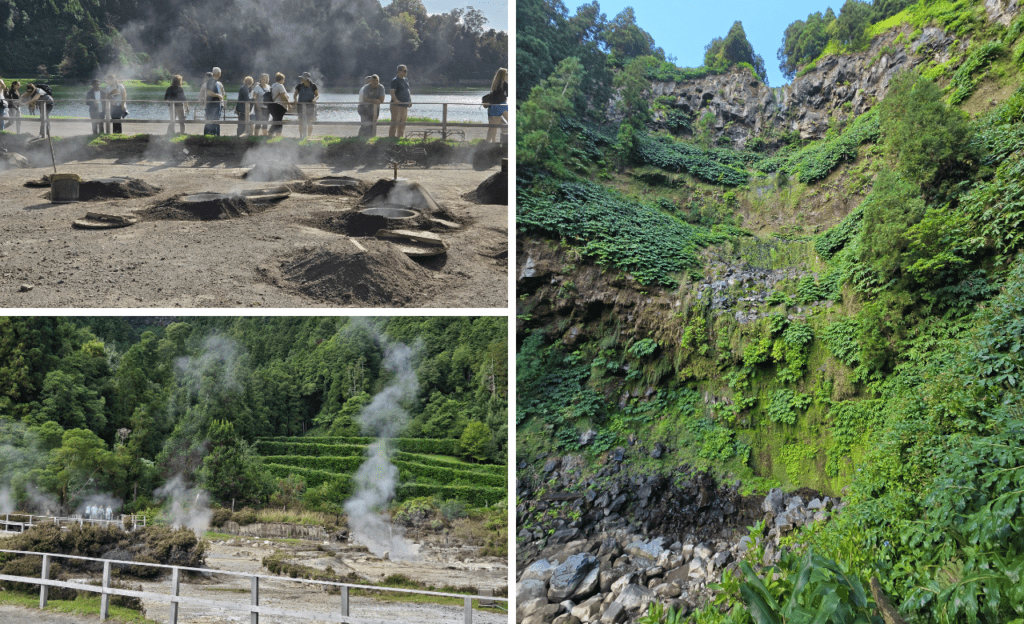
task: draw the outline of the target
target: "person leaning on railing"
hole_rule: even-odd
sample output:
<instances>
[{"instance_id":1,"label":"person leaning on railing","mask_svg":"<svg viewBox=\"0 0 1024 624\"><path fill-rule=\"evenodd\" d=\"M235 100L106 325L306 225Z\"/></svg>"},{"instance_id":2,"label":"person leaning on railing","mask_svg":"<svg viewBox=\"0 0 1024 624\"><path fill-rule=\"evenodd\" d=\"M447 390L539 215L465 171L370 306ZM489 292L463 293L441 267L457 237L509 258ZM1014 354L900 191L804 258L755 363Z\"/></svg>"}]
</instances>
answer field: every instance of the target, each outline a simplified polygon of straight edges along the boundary
<instances>
[{"instance_id":1,"label":"person leaning on railing","mask_svg":"<svg viewBox=\"0 0 1024 624\"><path fill-rule=\"evenodd\" d=\"M289 106L288 92L284 85L286 77L283 73L277 72L275 76L275 83L271 88L272 101L269 105L270 114L275 122L281 122ZM273 123L269 130L269 135L281 135L283 132L283 124L279 123Z\"/></svg>"},{"instance_id":2,"label":"person leaning on railing","mask_svg":"<svg viewBox=\"0 0 1024 624\"><path fill-rule=\"evenodd\" d=\"M379 115L379 108L385 101L385 91L379 80L379 76L375 74L366 78L366 82L359 92L359 103L357 109L362 123L357 136L374 137L374 130L372 125L365 125L376 120Z\"/></svg>"},{"instance_id":3,"label":"person leaning on railing","mask_svg":"<svg viewBox=\"0 0 1024 624\"><path fill-rule=\"evenodd\" d=\"M21 115L20 108L21 104L19 88L20 88L20 81L14 80L6 90L4 90L0 96L6 100L9 119L5 124L5 128L14 124L16 133L21 133Z\"/></svg>"},{"instance_id":4,"label":"person leaning on railing","mask_svg":"<svg viewBox=\"0 0 1024 624\"><path fill-rule=\"evenodd\" d=\"M173 113L171 117L171 122L168 126L167 134L174 134L174 118L176 117L180 126L181 134L186 134L185 122L189 111L186 95L182 86L183 79L181 75L174 75L168 88L165 92L164 101L173 102Z\"/></svg>"},{"instance_id":5,"label":"person leaning on railing","mask_svg":"<svg viewBox=\"0 0 1024 624\"><path fill-rule=\"evenodd\" d=\"M52 112L54 104L54 100L52 96L41 88L37 88L35 84L27 85L25 94L20 98L23 103L28 105L31 114L37 106L41 109L39 116L40 122L39 136L35 140L45 139L47 136L51 136L50 131L49 117Z\"/></svg>"}]
</instances>

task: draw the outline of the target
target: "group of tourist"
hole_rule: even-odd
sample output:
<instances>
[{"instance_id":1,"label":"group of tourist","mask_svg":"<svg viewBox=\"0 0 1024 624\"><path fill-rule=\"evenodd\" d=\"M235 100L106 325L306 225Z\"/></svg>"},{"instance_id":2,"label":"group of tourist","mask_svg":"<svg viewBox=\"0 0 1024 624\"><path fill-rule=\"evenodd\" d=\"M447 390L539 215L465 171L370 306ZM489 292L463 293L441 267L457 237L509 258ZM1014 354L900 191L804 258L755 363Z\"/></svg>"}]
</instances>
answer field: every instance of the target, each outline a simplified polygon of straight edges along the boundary
<instances>
[{"instance_id":1,"label":"group of tourist","mask_svg":"<svg viewBox=\"0 0 1024 624\"><path fill-rule=\"evenodd\" d=\"M238 116L237 136L244 136L250 131L255 136L282 135L284 115L294 108L298 115L300 139L312 136L320 92L309 72L304 72L290 97L284 85L286 76L278 71L271 85L269 73L260 74L258 82L246 75L238 92L235 112ZM9 86L0 78L0 88L3 120L0 130L16 125L16 132L21 132L21 106L27 106L30 114L45 108L46 114L40 114L39 140L50 136L49 117L55 103L50 86L40 83L28 84L22 94L19 80ZM126 89L115 74L107 74L105 86L97 79L92 80L90 89L85 95L94 134L104 133L104 120L112 120L112 133L122 134L122 120L128 116ZM198 101L205 111L204 135L221 136L220 120L224 117L226 96L220 67L214 67L205 77L198 94ZM389 138L403 138L412 99L406 65L399 65L390 85L390 119ZM360 89L357 110L363 124L358 131L359 136L373 136L373 126L387 97L379 76L375 74L366 77L364 86ZM483 97L482 105L488 109L488 122L494 126L508 123L508 69L500 68L493 78L490 92ZM189 103L182 85L182 76L174 75L163 99L173 105L172 121L168 126L168 134L174 134L175 119L184 135L186 117L190 112ZM487 142L497 141L499 126L488 128Z\"/></svg>"},{"instance_id":2,"label":"group of tourist","mask_svg":"<svg viewBox=\"0 0 1024 624\"><path fill-rule=\"evenodd\" d=\"M101 506L93 505L88 505L85 510L85 518L91 520L111 520L113 515L113 509L108 505L105 509Z\"/></svg>"},{"instance_id":3,"label":"group of tourist","mask_svg":"<svg viewBox=\"0 0 1024 624\"><path fill-rule=\"evenodd\" d=\"M234 111L238 117L236 136L245 136L251 123L253 136L273 136L283 134L283 116L294 108L298 116L300 139L311 138L317 116L316 107L320 92L310 73L304 72L290 97L284 84L287 76L277 71L272 85L269 74L261 74L258 83L250 76L245 77L238 92ZM205 107L204 135L220 136L220 123L215 123L224 117L226 93L220 80L222 73L220 67L214 67L206 76L199 90L199 100ZM391 99L392 120L389 136L403 137L408 110L412 105L406 66L399 64L396 77L392 80ZM380 106L385 102L384 90L377 75L366 77L366 83L360 91L358 111L362 122L374 122ZM175 115L184 134L184 117L188 112L185 94L181 87L181 75L175 75L164 97L164 101L175 102ZM372 127L364 126L359 129L359 136L372 136ZM168 126L168 133L173 133L174 121Z\"/></svg>"}]
</instances>

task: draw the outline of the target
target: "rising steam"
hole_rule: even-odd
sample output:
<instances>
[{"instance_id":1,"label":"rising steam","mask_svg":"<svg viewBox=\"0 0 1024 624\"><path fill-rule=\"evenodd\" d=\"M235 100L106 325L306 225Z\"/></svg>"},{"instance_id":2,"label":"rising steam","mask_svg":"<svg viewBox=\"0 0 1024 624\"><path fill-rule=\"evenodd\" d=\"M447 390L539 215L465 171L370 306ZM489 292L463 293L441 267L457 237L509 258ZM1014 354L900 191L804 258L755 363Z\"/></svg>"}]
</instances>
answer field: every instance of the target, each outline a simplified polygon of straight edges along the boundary
<instances>
[{"instance_id":1,"label":"rising steam","mask_svg":"<svg viewBox=\"0 0 1024 624\"><path fill-rule=\"evenodd\" d=\"M153 492L157 498L165 498L165 512L172 527L177 528L185 527L190 529L200 538L209 528L213 513L208 504L209 496L205 491L199 488L189 488L182 477L178 475Z\"/></svg>"},{"instance_id":2,"label":"rising steam","mask_svg":"<svg viewBox=\"0 0 1024 624\"><path fill-rule=\"evenodd\" d=\"M403 405L417 397L418 381L413 366L415 350L401 343L387 346L383 366L396 376L357 416L364 433L378 438L368 449L368 457L355 474L356 494L344 504L353 541L363 544L374 554L382 557L386 552L392 560L407 560L417 557L418 546L405 539L399 529L391 525L384 511L388 502L394 498L399 472L390 460L392 451L388 445L388 439L393 438L405 428L409 415Z\"/></svg>"}]
</instances>

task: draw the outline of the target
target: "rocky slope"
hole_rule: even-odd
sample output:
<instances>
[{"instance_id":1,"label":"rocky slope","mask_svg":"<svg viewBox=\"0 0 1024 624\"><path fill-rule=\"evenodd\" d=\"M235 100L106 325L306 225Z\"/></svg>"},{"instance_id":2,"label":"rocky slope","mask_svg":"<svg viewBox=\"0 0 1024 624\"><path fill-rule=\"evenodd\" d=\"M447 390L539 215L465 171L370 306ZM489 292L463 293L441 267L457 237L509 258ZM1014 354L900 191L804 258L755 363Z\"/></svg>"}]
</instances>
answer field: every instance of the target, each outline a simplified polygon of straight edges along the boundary
<instances>
[{"instance_id":1,"label":"rocky slope","mask_svg":"<svg viewBox=\"0 0 1024 624\"><path fill-rule=\"evenodd\" d=\"M614 624L637 621L656 600L686 614L714 597L707 584L719 581L724 570L732 569L752 548L765 564L778 560L780 538L801 526L826 520L842 508L842 503L806 490L790 496L775 488L764 497L740 497L737 485L719 485L709 473L683 469L671 480L659 475L628 476L620 469L625 456L649 451L639 445L609 451L605 468L585 480L576 482L581 461L571 456L548 459L539 471L522 461L517 480L517 499L521 501L517 507L517 551L516 622L523 624ZM753 541L745 528L763 519L764 532ZM660 456L662 450L655 445L649 456Z\"/></svg>"},{"instance_id":2,"label":"rocky slope","mask_svg":"<svg viewBox=\"0 0 1024 624\"><path fill-rule=\"evenodd\" d=\"M672 96L674 108L695 115L710 111L715 115L714 127L719 136L726 136L738 147L743 146L749 137L761 134L773 127L778 130L799 132L801 139L821 139L834 119L841 117L852 118L868 110L886 95L890 79L898 71L913 67L928 60L946 62L954 54L966 49L967 41L957 41L953 35L935 27L925 28L915 40L903 43L911 34L911 27L903 26L874 39L867 50L853 54L826 57L790 83L778 88L769 88L745 68L737 68L728 73L684 82L653 82L651 96ZM994 19L1006 19L1013 11L1004 7L989 13ZM998 6L1000 0L989 0Z\"/></svg>"}]
</instances>

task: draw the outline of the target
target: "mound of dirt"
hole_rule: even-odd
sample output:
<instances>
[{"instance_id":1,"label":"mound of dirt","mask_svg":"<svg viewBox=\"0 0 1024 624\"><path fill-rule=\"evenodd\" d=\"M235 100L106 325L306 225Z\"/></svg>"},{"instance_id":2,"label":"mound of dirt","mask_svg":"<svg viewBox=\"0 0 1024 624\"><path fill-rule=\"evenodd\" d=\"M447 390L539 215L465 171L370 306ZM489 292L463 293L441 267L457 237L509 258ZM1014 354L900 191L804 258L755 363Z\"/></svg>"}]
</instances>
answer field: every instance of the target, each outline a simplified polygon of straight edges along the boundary
<instances>
[{"instance_id":1,"label":"mound of dirt","mask_svg":"<svg viewBox=\"0 0 1024 624\"><path fill-rule=\"evenodd\" d=\"M291 187L294 192L308 194L336 195L354 197L362 197L367 190L367 184L359 179L343 177L326 177L307 181Z\"/></svg>"},{"instance_id":2,"label":"mound of dirt","mask_svg":"<svg viewBox=\"0 0 1024 624\"><path fill-rule=\"evenodd\" d=\"M111 199L130 199L153 196L160 193L162 189L139 179L120 177L114 177L91 180L84 180L79 183L79 201L101 201ZM45 175L39 180L32 180L27 182L23 185L30 188L50 187L50 175ZM44 198L49 199L51 194L45 193Z\"/></svg>"},{"instance_id":3,"label":"mound of dirt","mask_svg":"<svg viewBox=\"0 0 1024 624\"><path fill-rule=\"evenodd\" d=\"M169 220L202 221L237 218L259 213L271 208L274 204L252 202L240 196L215 196L199 201L193 201L188 199L195 196L179 195L135 213L147 220Z\"/></svg>"},{"instance_id":4,"label":"mound of dirt","mask_svg":"<svg viewBox=\"0 0 1024 624\"><path fill-rule=\"evenodd\" d=\"M307 176L299 167L293 164L275 161L264 161L257 164L241 175L242 178L251 181L272 181L295 180L305 180Z\"/></svg>"},{"instance_id":5,"label":"mound of dirt","mask_svg":"<svg viewBox=\"0 0 1024 624\"><path fill-rule=\"evenodd\" d=\"M392 230L396 229L413 230L442 233L451 232L453 228L433 220L424 214L408 219L389 219L383 216L367 215L356 210L348 212L321 212L313 213L301 222L305 225L333 233L356 237L373 237L379 230L386 229Z\"/></svg>"},{"instance_id":6,"label":"mound of dirt","mask_svg":"<svg viewBox=\"0 0 1024 624\"><path fill-rule=\"evenodd\" d=\"M370 306L400 306L428 295L434 288L430 271L418 265L390 243L373 239L360 240L364 252L348 241L341 249L308 248L294 252L280 259L279 270L280 278L308 296L324 301L348 304L364 304Z\"/></svg>"},{"instance_id":7,"label":"mound of dirt","mask_svg":"<svg viewBox=\"0 0 1024 624\"><path fill-rule=\"evenodd\" d=\"M407 207L421 212L430 216L458 223L457 217L448 209L440 205L424 187L418 183L406 180L380 179L369 188L363 195L360 201L360 205L367 206L386 205L400 207Z\"/></svg>"},{"instance_id":8,"label":"mound of dirt","mask_svg":"<svg viewBox=\"0 0 1024 624\"><path fill-rule=\"evenodd\" d=\"M463 195L463 199L479 204L493 204L508 205L508 172L499 172L489 177L480 184L475 190Z\"/></svg>"}]
</instances>

